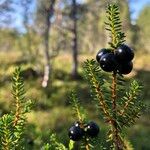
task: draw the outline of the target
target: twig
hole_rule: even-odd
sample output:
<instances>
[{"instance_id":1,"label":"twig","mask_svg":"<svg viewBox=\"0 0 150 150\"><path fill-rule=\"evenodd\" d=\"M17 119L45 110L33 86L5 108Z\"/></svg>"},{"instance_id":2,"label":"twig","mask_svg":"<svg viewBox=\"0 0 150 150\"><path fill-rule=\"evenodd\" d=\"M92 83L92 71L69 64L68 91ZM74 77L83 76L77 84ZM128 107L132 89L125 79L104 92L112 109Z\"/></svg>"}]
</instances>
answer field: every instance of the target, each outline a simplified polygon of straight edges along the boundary
<instances>
[{"instance_id":1,"label":"twig","mask_svg":"<svg viewBox=\"0 0 150 150\"><path fill-rule=\"evenodd\" d=\"M91 70L91 74L93 75L91 75L93 79L92 79L95 86L96 91L98 94L98 98L100 106L103 112L108 119L109 120L111 120L111 116L109 112L108 111L108 106L105 101L103 93L102 93L100 85L95 77L95 75L94 75L92 70L90 66L89 69Z\"/></svg>"},{"instance_id":2,"label":"twig","mask_svg":"<svg viewBox=\"0 0 150 150\"><path fill-rule=\"evenodd\" d=\"M89 145L88 143L86 146L86 150L90 150Z\"/></svg>"},{"instance_id":3,"label":"twig","mask_svg":"<svg viewBox=\"0 0 150 150\"><path fill-rule=\"evenodd\" d=\"M117 107L116 103L117 97L117 93L116 89L117 83L117 76L115 70L112 75L113 79L112 80L112 84L111 88L112 92L112 107L114 119L110 121L112 122L110 122L112 126L112 129L113 139L115 146L116 150L123 150L124 144L120 136L119 137L119 132L117 123L116 119L117 115L116 117L117 111Z\"/></svg>"},{"instance_id":4,"label":"twig","mask_svg":"<svg viewBox=\"0 0 150 150\"><path fill-rule=\"evenodd\" d=\"M125 107L124 105L122 112L121 110L120 116L123 116L128 107L130 103L133 99L136 94L134 93L133 95L128 97L128 101L125 102Z\"/></svg>"},{"instance_id":5,"label":"twig","mask_svg":"<svg viewBox=\"0 0 150 150\"><path fill-rule=\"evenodd\" d=\"M85 138L85 148L86 150L90 150L90 146L88 142L88 140L89 139Z\"/></svg>"}]
</instances>

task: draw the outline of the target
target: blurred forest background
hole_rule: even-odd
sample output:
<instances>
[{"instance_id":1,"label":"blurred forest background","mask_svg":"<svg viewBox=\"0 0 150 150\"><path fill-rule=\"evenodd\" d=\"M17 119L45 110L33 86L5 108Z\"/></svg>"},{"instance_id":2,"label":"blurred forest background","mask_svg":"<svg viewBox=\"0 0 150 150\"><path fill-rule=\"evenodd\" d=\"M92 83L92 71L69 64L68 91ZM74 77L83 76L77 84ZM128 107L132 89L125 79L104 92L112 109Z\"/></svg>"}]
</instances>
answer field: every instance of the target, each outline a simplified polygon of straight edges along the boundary
<instances>
[{"instance_id":1,"label":"blurred forest background","mask_svg":"<svg viewBox=\"0 0 150 150\"><path fill-rule=\"evenodd\" d=\"M98 50L107 46L108 39L104 24L105 20L105 9L108 1L104 0L0 0L0 116L10 111L12 106L13 100L11 92L11 79L15 66L21 66L22 68L28 97L33 99L35 103L33 110L28 116L28 123L26 133L26 144L29 149L39 149L43 143L49 140L50 133L56 132L60 140L67 145L69 140L67 130L74 120L68 98L69 91L75 89L79 96L83 105L87 110L89 119L94 120L100 124L102 139L106 132L106 128L104 123L99 117L94 105L91 101L88 85L83 78L84 75L82 65L85 60L90 58L94 58ZM126 42L128 44L135 50L136 55L134 61L134 69L126 78L128 80L135 78L141 82L144 86L141 101L149 105L150 93L150 35L150 1L147 1L136 18L132 17L134 13L134 8L131 6L138 7L140 2L140 1L144 2L145 0L117 0L120 7L123 29L127 37ZM129 139L136 150L150 150L150 118L148 112L143 112L143 114L136 125L126 131Z\"/></svg>"}]
</instances>

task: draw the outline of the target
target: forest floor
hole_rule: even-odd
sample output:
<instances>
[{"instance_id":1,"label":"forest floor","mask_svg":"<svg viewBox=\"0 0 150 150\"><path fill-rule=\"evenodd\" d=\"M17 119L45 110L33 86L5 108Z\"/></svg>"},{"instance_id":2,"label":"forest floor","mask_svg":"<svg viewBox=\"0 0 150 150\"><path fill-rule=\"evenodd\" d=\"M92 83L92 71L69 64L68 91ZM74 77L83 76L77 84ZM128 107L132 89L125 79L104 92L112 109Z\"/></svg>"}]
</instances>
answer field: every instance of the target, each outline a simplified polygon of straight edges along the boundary
<instances>
[{"instance_id":1,"label":"forest floor","mask_svg":"<svg viewBox=\"0 0 150 150\"><path fill-rule=\"evenodd\" d=\"M26 130L27 144L28 149L39 149L44 142L49 140L50 133L57 133L59 140L68 145L68 135L67 130L70 126L75 120L74 116L72 114L72 109L70 105L68 96L70 91L74 89L76 90L82 105L87 109L89 120L94 120L100 124L102 137L106 134L106 130L107 130L103 121L99 119L98 113L95 109L94 103L91 101L88 84L82 78L78 80L73 80L70 78L71 62L71 56L68 54L62 54L53 60L53 64L52 87L50 86L44 90L41 86L42 76L30 71L24 76L25 82L25 87L27 91L27 97L33 99L35 104L32 111L28 115L28 121L29 123ZM1 52L0 55L0 114L6 113L13 109L13 98L11 92L11 79L14 68L21 64L23 70L27 70L27 68L33 68L38 70L38 67L30 63L22 62L21 54L11 52L9 53L5 52ZM150 145L149 141L150 137L150 120L148 112L144 112L140 118L134 126L125 131L128 135L127 137L131 142L133 146L136 150L150 150ZM149 59L150 61L150 55L146 55L142 56L138 53L134 62L134 69L130 75L125 78L129 79L134 77L142 83L143 87L143 91L141 101L149 105L150 105L150 66ZM94 58L90 55L81 55L79 58L80 63L79 72L82 77L84 75L82 67L83 61L90 58Z\"/></svg>"}]
</instances>

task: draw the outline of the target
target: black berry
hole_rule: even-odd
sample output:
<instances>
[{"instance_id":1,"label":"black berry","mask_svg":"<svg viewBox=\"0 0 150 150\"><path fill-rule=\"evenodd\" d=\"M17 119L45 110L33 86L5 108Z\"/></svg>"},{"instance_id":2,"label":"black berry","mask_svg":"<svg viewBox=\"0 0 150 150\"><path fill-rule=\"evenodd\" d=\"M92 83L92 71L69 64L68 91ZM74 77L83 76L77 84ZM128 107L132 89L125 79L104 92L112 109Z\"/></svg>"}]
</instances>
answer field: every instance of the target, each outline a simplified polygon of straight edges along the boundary
<instances>
[{"instance_id":1,"label":"black berry","mask_svg":"<svg viewBox=\"0 0 150 150\"><path fill-rule=\"evenodd\" d=\"M70 139L74 141L76 141L80 140L83 136L84 134L84 130L78 126L73 126L69 129L69 133L68 134Z\"/></svg>"},{"instance_id":2,"label":"black berry","mask_svg":"<svg viewBox=\"0 0 150 150\"><path fill-rule=\"evenodd\" d=\"M127 62L129 63L123 63L119 65L118 69L118 73L123 74L128 74L132 71L133 67L133 63L131 62Z\"/></svg>"},{"instance_id":3,"label":"black berry","mask_svg":"<svg viewBox=\"0 0 150 150\"><path fill-rule=\"evenodd\" d=\"M97 63L98 62L99 62L101 58L104 54L109 53L109 50L108 50L104 48L100 50L99 50L96 56Z\"/></svg>"},{"instance_id":4,"label":"black berry","mask_svg":"<svg viewBox=\"0 0 150 150\"><path fill-rule=\"evenodd\" d=\"M115 51L115 56L118 62L127 62L131 61L134 57L134 53L132 49L126 45L124 44L122 44L122 45L118 47Z\"/></svg>"},{"instance_id":5,"label":"black berry","mask_svg":"<svg viewBox=\"0 0 150 150\"><path fill-rule=\"evenodd\" d=\"M100 62L100 66L104 71L109 72L114 71L116 69L117 63L115 59L115 57L113 53L106 53L108 54L105 54L101 57Z\"/></svg>"},{"instance_id":6,"label":"black berry","mask_svg":"<svg viewBox=\"0 0 150 150\"><path fill-rule=\"evenodd\" d=\"M74 124L74 126L79 127L80 127L81 123L78 121L77 120Z\"/></svg>"},{"instance_id":7,"label":"black berry","mask_svg":"<svg viewBox=\"0 0 150 150\"><path fill-rule=\"evenodd\" d=\"M89 135L91 137L96 137L99 133L99 126L94 122L92 121L88 123L87 126L87 130L86 131L87 135Z\"/></svg>"}]
</instances>

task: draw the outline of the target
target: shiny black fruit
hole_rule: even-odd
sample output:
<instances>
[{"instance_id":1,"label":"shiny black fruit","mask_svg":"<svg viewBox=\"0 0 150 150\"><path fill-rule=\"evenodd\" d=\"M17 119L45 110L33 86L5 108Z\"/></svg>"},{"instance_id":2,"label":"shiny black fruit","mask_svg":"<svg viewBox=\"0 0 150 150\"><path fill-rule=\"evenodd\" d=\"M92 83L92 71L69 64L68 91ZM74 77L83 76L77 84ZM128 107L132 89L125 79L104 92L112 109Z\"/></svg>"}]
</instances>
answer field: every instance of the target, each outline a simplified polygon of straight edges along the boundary
<instances>
[{"instance_id":1,"label":"shiny black fruit","mask_svg":"<svg viewBox=\"0 0 150 150\"><path fill-rule=\"evenodd\" d=\"M86 131L87 135L89 135L91 137L96 137L99 133L99 126L94 122L92 121L88 123L87 126L87 130Z\"/></svg>"},{"instance_id":2,"label":"shiny black fruit","mask_svg":"<svg viewBox=\"0 0 150 150\"><path fill-rule=\"evenodd\" d=\"M118 47L115 51L115 56L117 60L117 61L122 63L123 62L127 62L131 61L134 57L134 53L132 49L128 46L124 44L122 44L122 45Z\"/></svg>"},{"instance_id":3,"label":"shiny black fruit","mask_svg":"<svg viewBox=\"0 0 150 150\"><path fill-rule=\"evenodd\" d=\"M78 141L79 140L83 137L84 133L84 130L78 126L72 126L69 130L68 134L70 139L74 141Z\"/></svg>"},{"instance_id":4,"label":"shiny black fruit","mask_svg":"<svg viewBox=\"0 0 150 150\"><path fill-rule=\"evenodd\" d=\"M104 54L111 52L110 51L104 48L100 50L99 50L96 56L97 63L98 62L99 62L101 58Z\"/></svg>"},{"instance_id":5,"label":"shiny black fruit","mask_svg":"<svg viewBox=\"0 0 150 150\"><path fill-rule=\"evenodd\" d=\"M119 74L128 74L132 71L133 67L133 63L131 62L127 62L129 63L123 63L119 65L118 70L117 70Z\"/></svg>"},{"instance_id":6,"label":"shiny black fruit","mask_svg":"<svg viewBox=\"0 0 150 150\"><path fill-rule=\"evenodd\" d=\"M80 127L81 123L78 121L77 120L74 124L74 126L79 127Z\"/></svg>"},{"instance_id":7,"label":"shiny black fruit","mask_svg":"<svg viewBox=\"0 0 150 150\"><path fill-rule=\"evenodd\" d=\"M109 53L105 54L101 57L100 62L100 66L104 71L109 72L114 71L116 69L117 63L117 62L113 53Z\"/></svg>"}]
</instances>

